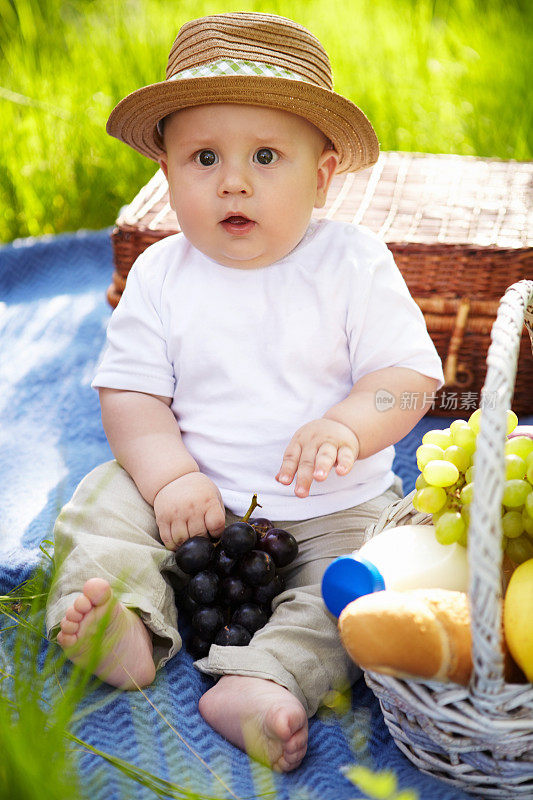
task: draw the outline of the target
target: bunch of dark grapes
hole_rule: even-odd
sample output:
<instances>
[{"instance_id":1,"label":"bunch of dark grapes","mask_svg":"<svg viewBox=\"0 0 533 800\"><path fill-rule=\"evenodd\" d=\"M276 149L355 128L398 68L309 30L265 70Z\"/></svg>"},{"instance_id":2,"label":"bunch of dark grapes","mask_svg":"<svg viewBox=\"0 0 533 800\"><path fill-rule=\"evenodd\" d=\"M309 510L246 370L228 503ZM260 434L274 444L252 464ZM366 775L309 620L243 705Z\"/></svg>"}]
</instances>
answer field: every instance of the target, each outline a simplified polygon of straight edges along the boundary
<instances>
[{"instance_id":1,"label":"bunch of dark grapes","mask_svg":"<svg viewBox=\"0 0 533 800\"><path fill-rule=\"evenodd\" d=\"M187 540L175 551L177 566L190 577L186 587L177 597L177 604L191 615L192 634L187 643L187 649L196 659L207 655L211 644L241 646L247 645L255 632L265 625L272 611L271 602L284 588L284 582L277 570L290 564L298 554L298 546L294 537L285 530L278 529L266 518L248 519L250 510L243 520L226 527L219 540L198 536ZM254 494L251 510L257 505Z\"/></svg>"}]
</instances>

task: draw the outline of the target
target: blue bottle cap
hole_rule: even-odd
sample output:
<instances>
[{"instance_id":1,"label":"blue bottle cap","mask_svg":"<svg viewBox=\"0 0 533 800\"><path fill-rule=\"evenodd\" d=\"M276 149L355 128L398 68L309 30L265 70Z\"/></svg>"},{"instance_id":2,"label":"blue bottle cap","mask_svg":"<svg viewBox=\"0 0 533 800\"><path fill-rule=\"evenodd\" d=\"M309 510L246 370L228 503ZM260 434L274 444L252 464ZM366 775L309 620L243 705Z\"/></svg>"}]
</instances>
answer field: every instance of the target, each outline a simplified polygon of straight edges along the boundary
<instances>
[{"instance_id":1,"label":"blue bottle cap","mask_svg":"<svg viewBox=\"0 0 533 800\"><path fill-rule=\"evenodd\" d=\"M334 616L338 617L346 606L360 596L385 589L385 583L381 574L374 564L364 559L357 559L352 556L343 556L336 559L327 567L322 580L322 594L327 608Z\"/></svg>"}]
</instances>

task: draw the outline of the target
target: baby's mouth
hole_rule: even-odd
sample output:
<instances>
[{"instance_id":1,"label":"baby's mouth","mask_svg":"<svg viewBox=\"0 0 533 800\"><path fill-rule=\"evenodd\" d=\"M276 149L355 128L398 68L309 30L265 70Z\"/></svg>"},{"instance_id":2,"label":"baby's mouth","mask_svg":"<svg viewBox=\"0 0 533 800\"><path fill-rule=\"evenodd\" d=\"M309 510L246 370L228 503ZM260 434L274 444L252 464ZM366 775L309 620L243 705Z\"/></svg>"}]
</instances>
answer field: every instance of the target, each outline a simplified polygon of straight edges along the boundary
<instances>
[{"instance_id":1,"label":"baby's mouth","mask_svg":"<svg viewBox=\"0 0 533 800\"><path fill-rule=\"evenodd\" d=\"M230 213L223 219L219 222L226 231L232 234L238 234L236 235L247 233L252 230L256 223L244 215L240 214L234 214Z\"/></svg>"}]
</instances>

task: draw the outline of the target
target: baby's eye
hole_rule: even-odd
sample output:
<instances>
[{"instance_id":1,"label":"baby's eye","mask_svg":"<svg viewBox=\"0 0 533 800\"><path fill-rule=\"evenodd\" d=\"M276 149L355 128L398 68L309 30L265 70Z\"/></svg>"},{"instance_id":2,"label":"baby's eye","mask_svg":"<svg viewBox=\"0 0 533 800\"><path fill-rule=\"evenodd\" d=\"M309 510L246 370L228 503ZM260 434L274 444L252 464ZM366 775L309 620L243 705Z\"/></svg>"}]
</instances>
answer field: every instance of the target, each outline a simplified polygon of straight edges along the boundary
<instances>
[{"instance_id":1,"label":"baby's eye","mask_svg":"<svg viewBox=\"0 0 533 800\"><path fill-rule=\"evenodd\" d=\"M211 166L218 162L218 157L214 151L207 149L198 152L194 157L195 161L203 166Z\"/></svg>"},{"instance_id":2,"label":"baby's eye","mask_svg":"<svg viewBox=\"0 0 533 800\"><path fill-rule=\"evenodd\" d=\"M254 155L253 160L257 163L263 165L267 165L273 163L277 161L279 157L276 152L269 148L259 148Z\"/></svg>"}]
</instances>

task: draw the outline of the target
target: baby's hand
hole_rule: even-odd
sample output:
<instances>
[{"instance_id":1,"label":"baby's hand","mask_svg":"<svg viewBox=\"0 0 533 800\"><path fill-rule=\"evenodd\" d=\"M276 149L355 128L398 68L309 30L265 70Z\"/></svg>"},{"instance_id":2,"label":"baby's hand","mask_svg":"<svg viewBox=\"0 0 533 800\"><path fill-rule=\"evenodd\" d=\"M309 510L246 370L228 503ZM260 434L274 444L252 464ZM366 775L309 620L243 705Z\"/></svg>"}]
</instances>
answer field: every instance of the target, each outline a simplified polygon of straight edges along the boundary
<instances>
[{"instance_id":1,"label":"baby's hand","mask_svg":"<svg viewBox=\"0 0 533 800\"><path fill-rule=\"evenodd\" d=\"M342 423L322 418L307 423L296 432L285 451L281 468L275 479L288 486L296 475L295 494L300 497L307 497L313 480L322 481L326 479L331 469L335 464L337 475L347 475L359 454L359 442L352 430Z\"/></svg>"},{"instance_id":2,"label":"baby's hand","mask_svg":"<svg viewBox=\"0 0 533 800\"><path fill-rule=\"evenodd\" d=\"M184 475L168 484L159 491L154 500L154 511L162 542L170 550L176 550L178 546L188 538L209 533L214 536L220 536L225 526L225 510L219 490L207 476L200 472L193 472Z\"/></svg>"}]
</instances>

